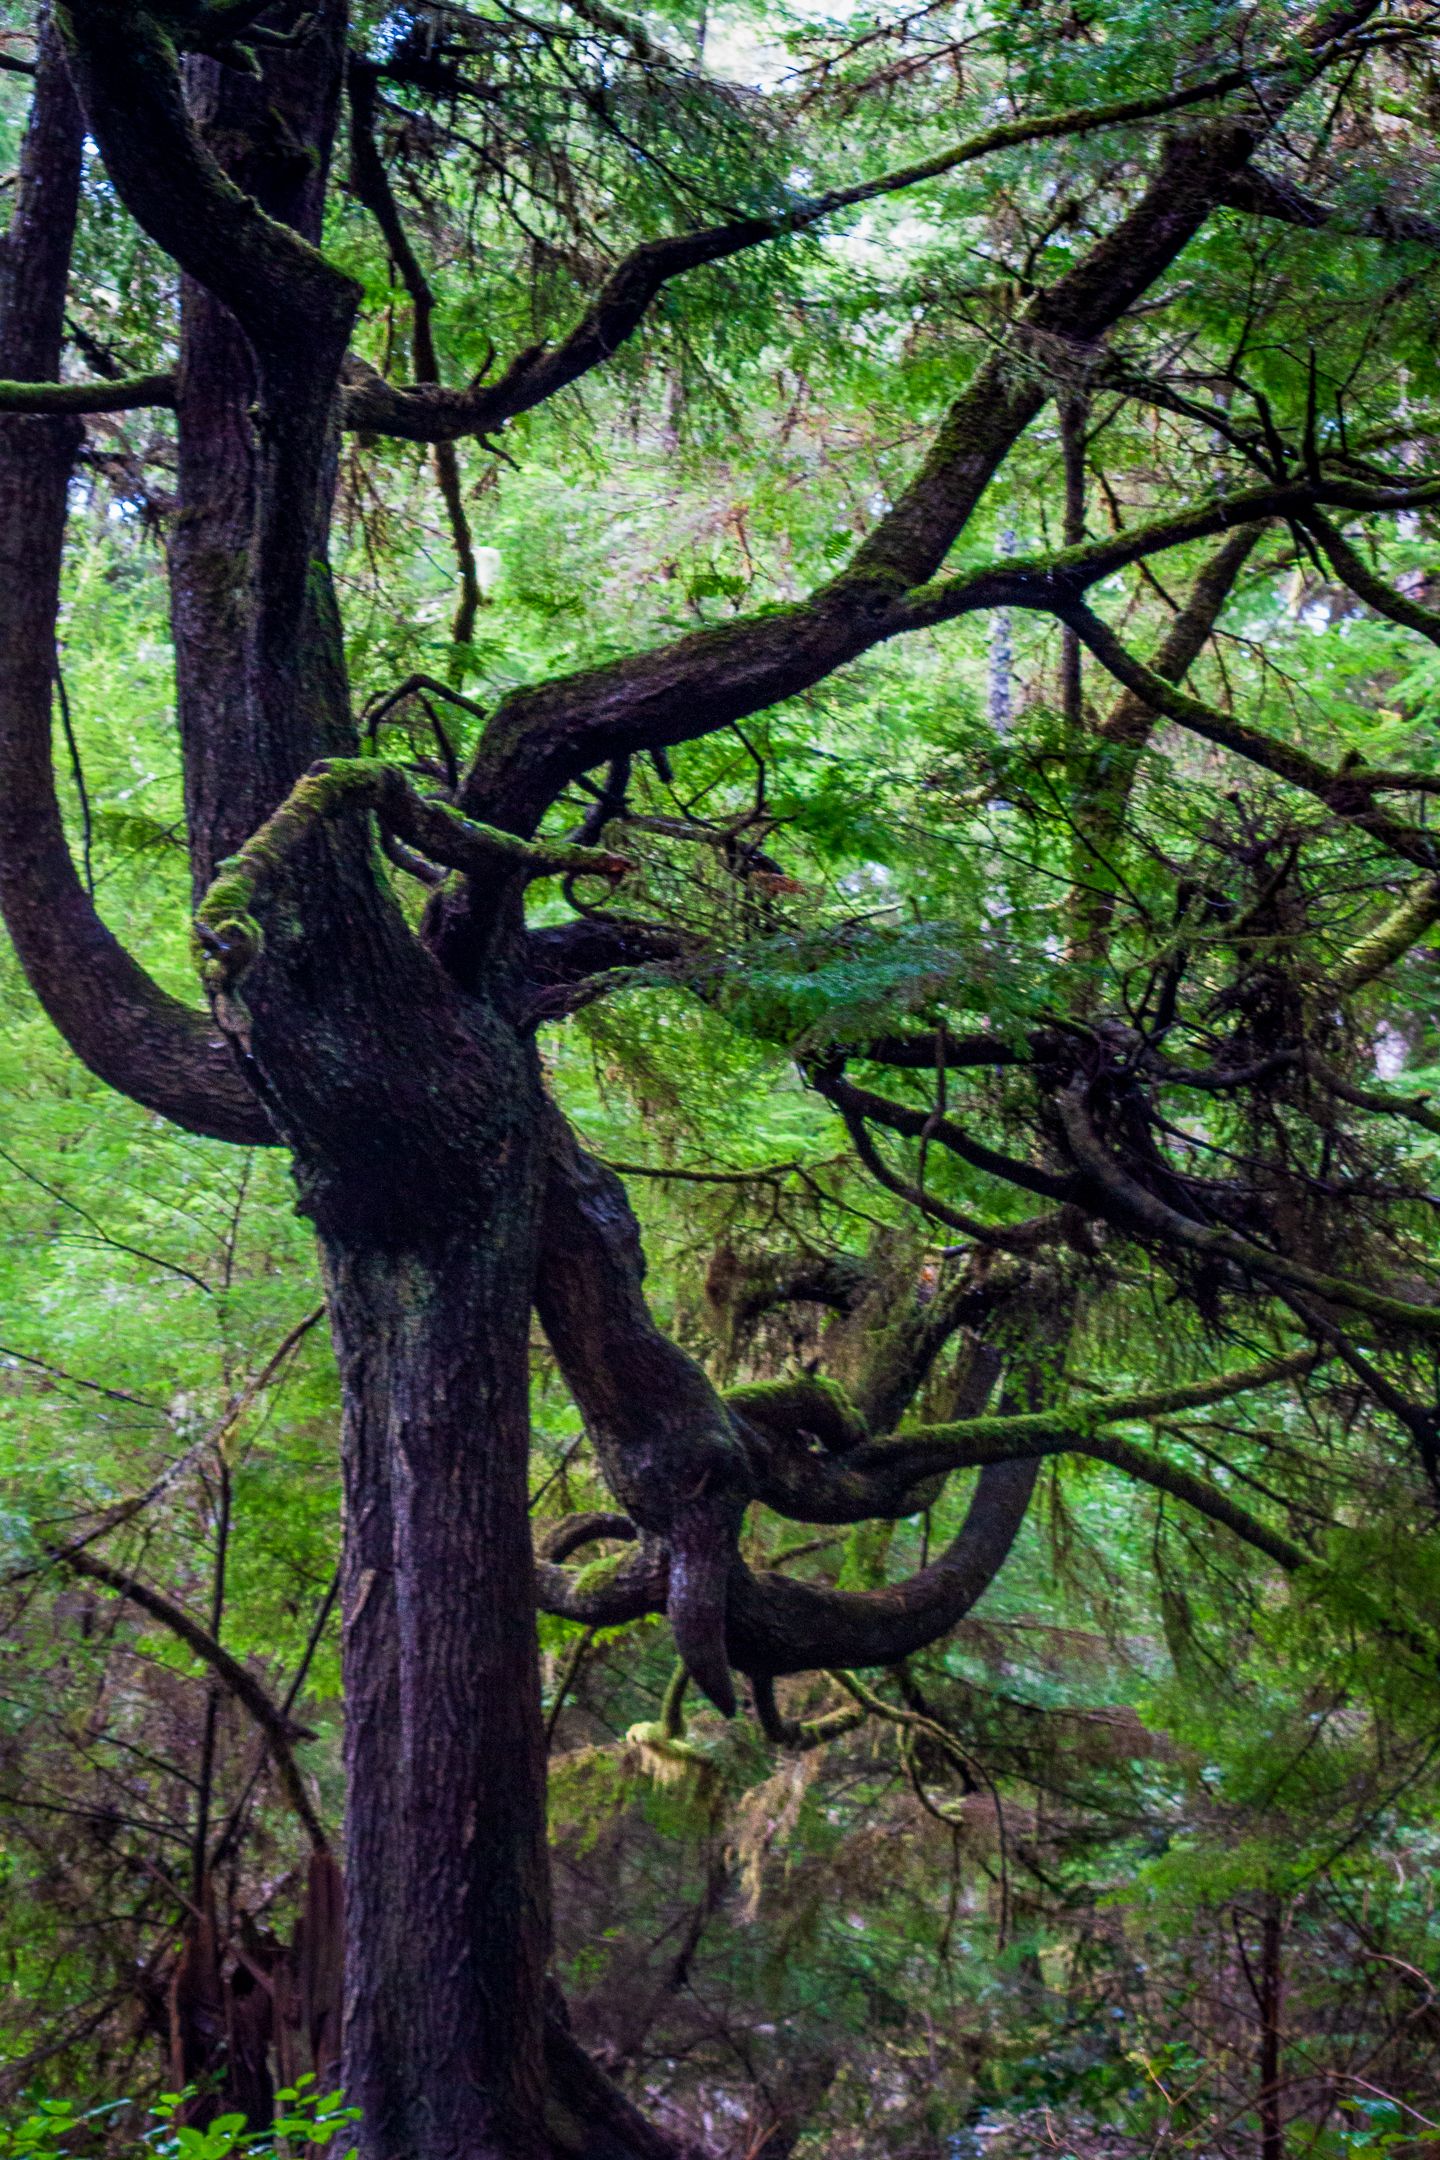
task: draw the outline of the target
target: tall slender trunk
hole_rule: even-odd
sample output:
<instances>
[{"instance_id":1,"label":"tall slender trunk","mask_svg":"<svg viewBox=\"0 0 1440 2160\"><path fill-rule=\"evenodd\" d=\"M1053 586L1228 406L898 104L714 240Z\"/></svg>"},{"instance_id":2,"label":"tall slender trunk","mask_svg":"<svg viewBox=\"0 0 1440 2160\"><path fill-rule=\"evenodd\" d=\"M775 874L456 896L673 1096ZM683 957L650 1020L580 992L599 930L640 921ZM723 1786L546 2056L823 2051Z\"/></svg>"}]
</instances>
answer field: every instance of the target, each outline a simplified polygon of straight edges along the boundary
<instances>
[{"instance_id":1,"label":"tall slender trunk","mask_svg":"<svg viewBox=\"0 0 1440 2160\"><path fill-rule=\"evenodd\" d=\"M1284 2160L1285 2143L1281 2095L1282 2072L1283 1914L1280 1897L1272 1891L1266 1897L1262 1914L1257 2006L1260 2014L1260 2034L1257 2054L1259 2078L1260 2160Z\"/></svg>"}]
</instances>

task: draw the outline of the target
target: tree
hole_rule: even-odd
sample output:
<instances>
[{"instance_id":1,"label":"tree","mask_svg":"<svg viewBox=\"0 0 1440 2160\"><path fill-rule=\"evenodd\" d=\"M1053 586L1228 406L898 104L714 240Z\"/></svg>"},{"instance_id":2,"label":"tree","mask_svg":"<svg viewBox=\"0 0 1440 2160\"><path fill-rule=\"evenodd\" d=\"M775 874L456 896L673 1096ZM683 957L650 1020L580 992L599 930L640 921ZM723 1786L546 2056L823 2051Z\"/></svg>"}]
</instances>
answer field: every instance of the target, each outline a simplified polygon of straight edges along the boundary
<instances>
[{"instance_id":1,"label":"tree","mask_svg":"<svg viewBox=\"0 0 1440 2160\"><path fill-rule=\"evenodd\" d=\"M1433 1479L1436 1408L1424 1381L1437 1322L1414 1166L1389 1133L1434 1129L1434 1112L1365 1072L1367 997L1440 919L1433 841L1415 809L1438 785L1430 768L1315 755L1302 720L1185 690L1242 580L1301 573L1417 640L1440 641L1423 585L1376 565L1437 493L1421 466L1432 366L1420 339L1436 230L1393 165L1385 102L1427 80L1429 22L1356 4L1244 20L1200 8L1157 46L1150 21L986 22L964 97L987 124L959 136L934 74L839 58L868 170L802 190L797 173L844 159L840 130L807 126L805 97L729 95L680 46L589 1L541 21L444 9L349 22L334 0L305 13L74 0L41 23L0 308L0 903L33 989L76 1054L116 1090L196 1133L287 1150L319 1247L344 1394L347 2080L371 2155L657 2153L669 2147L580 2054L545 1986L550 1926L536 1608L598 1627L665 1610L686 1675L727 1715L740 1671L767 1732L803 1743L775 1688L791 1675L895 1666L952 1630L1004 1568L1047 1455L1087 1453L1203 1514L1290 1574L1320 1565L1295 1528L1121 1431L1336 1369L1365 1415L1393 1421ZM1045 141L1072 158L1006 195L1001 282L957 293L953 258L932 273L943 411L902 484L876 502L840 564L805 592L516 689L486 711L462 687L481 589L455 444L490 438L651 336L670 295L719 262L782 260L854 212ZM733 1329L790 1302L838 1311L829 1366L726 1392L649 1314L639 1238L621 1177L580 1146L544 1076L535 1033L648 979L786 1042L879 1187L963 1242L925 1275L836 1252L767 1253L715 1289ZM768 764L743 731L894 642L998 610L1059 625L1058 697L1029 763L997 761L922 847L961 855L999 804L1018 804L1062 904L1000 1004L975 957L1003 941L992 891L910 933L808 902L776 856ZM64 836L50 753L66 505L86 415L173 409L177 495L166 544L201 1011L163 991L103 923ZM407 128L434 130L436 190L453 185L470 108L558 97L608 153L604 273L574 321L455 390L440 383L433 295L394 182ZM328 547L343 438L428 445L462 570L451 679L411 676L356 715ZM174 366L62 379L69 269L87 132L115 197L180 279ZM746 1510L822 1525L914 1517L958 1469L980 1469L971 1506L951 1543L902 1582L855 1590L746 1564ZM1166 1384L1085 1395L1065 1368L1083 1320L1138 1267L1252 1352ZM532 1311L578 1405L616 1509L567 1522L537 1562L527 1492ZM375 367L361 284L322 245L343 105L352 198L372 216L410 302L412 380ZM1220 217L1381 265L1369 313L1306 290L1304 257L1206 264L1215 292L1195 298L1185 266ZM1222 804L1181 843L1152 817L1144 780L1162 723L1224 756ZM1060 546L968 560L1007 480L1054 466L1050 412L1058 414ZM714 818L666 801L673 753L735 729L759 776L753 804ZM745 901L728 923L669 904L664 877L708 849ZM965 1342L944 1410L897 1433L937 1358ZM432 744L406 764L374 750L401 707L428 713ZM1105 441L1164 417L1164 448L1107 461ZM898 167L875 146L917 125L940 147ZM635 1549L595 1572L563 1564L602 1537ZM1166 619L1148 663L1132 647L1156 594ZM840 288L864 276L842 245L826 261ZM1190 574L1178 600L1151 565L1170 557ZM1416 1655L1408 1616L1370 1614ZM554 213L590 243L593 208Z\"/></svg>"}]
</instances>

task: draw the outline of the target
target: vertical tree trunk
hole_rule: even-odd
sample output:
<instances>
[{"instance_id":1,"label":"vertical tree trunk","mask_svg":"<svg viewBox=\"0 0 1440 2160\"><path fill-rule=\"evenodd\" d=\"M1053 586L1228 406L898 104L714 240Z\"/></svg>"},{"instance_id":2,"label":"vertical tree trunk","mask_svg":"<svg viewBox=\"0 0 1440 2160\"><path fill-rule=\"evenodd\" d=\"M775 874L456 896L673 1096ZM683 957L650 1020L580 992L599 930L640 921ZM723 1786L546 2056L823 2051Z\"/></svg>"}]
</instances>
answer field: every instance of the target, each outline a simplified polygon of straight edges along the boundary
<instances>
[{"instance_id":1,"label":"vertical tree trunk","mask_svg":"<svg viewBox=\"0 0 1440 2160\"><path fill-rule=\"evenodd\" d=\"M367 2160L543 2160L545 2139L544 1986L549 1939L545 1772L527 1494L529 1330L540 1192L541 1097L535 1056L479 998L465 997L422 952L377 871L366 822L358 817L311 836L277 878L262 955L221 1017L294 1154L302 1204L319 1231L343 1390L346 1853L345 2083ZM183 257L190 229L167 234L187 270L178 408L182 501L170 559L188 812L197 885L266 819L312 759L356 746L325 546L335 469L335 382L354 295L314 258L276 246L257 225L261 246L300 281L271 308L209 256ZM265 57L262 81L193 58L187 65L190 123L234 177L280 223L317 238L343 62L345 0L318 0L305 38ZM123 46L108 47L87 76L96 126L122 190L165 241L172 202L155 193L136 106L150 92ZM218 293L251 310L239 327Z\"/></svg>"},{"instance_id":2,"label":"vertical tree trunk","mask_svg":"<svg viewBox=\"0 0 1440 2160\"><path fill-rule=\"evenodd\" d=\"M528 1515L528 1317L533 1271L531 1194L518 1192L484 1224L473 1222L404 1252L327 1237L327 1271L345 1394L347 1891L346 2057L350 2100L364 2109L361 2150L383 2160L539 2160L544 2142L543 1985L549 1942L544 1753Z\"/></svg>"}]
</instances>

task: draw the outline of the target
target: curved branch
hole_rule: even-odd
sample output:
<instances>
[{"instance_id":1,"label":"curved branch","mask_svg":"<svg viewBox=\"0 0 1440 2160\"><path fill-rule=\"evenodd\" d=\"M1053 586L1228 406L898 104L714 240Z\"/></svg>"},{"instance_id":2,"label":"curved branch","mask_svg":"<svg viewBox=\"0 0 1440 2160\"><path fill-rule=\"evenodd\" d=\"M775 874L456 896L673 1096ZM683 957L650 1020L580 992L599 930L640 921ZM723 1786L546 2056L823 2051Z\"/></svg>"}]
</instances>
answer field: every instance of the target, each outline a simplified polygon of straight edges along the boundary
<instances>
[{"instance_id":1,"label":"curved branch","mask_svg":"<svg viewBox=\"0 0 1440 2160\"><path fill-rule=\"evenodd\" d=\"M315 1737L308 1729L293 1722L254 1676L182 1608L150 1586L88 1552L71 1547L54 1553L52 1557L76 1574L94 1580L158 1620L203 1661L252 1718L263 1734L288 1800L307 1831L314 1851L327 1851L329 1843L294 1758L293 1743Z\"/></svg>"},{"instance_id":2,"label":"curved branch","mask_svg":"<svg viewBox=\"0 0 1440 2160\"><path fill-rule=\"evenodd\" d=\"M965 1520L944 1555L900 1584L868 1592L843 1592L771 1572L761 1576L740 1565L730 1580L729 1643L734 1662L743 1672L771 1676L843 1666L866 1667L896 1663L950 1632L988 1589L1004 1565L1025 1518L1038 1474L1038 1460L991 1465L982 1471Z\"/></svg>"},{"instance_id":3,"label":"curved branch","mask_svg":"<svg viewBox=\"0 0 1440 2160\"><path fill-rule=\"evenodd\" d=\"M280 379L296 382L340 366L361 289L290 228L271 218L229 178L199 138L186 111L176 52L157 15L137 0L71 0L57 10L88 121L119 193L152 240L232 311L266 366Z\"/></svg>"},{"instance_id":4,"label":"curved branch","mask_svg":"<svg viewBox=\"0 0 1440 2160\"><path fill-rule=\"evenodd\" d=\"M544 1563L562 1564L587 1545L602 1540L633 1541L638 1533L628 1516L610 1511L589 1511L565 1517L545 1534L537 1548L537 1556Z\"/></svg>"},{"instance_id":5,"label":"curved branch","mask_svg":"<svg viewBox=\"0 0 1440 2160\"><path fill-rule=\"evenodd\" d=\"M543 1559L535 1564L537 1608L550 1615L595 1627L621 1626L666 1611L669 1586L668 1556L658 1539L641 1539L639 1552L575 1571Z\"/></svg>"},{"instance_id":6,"label":"curved branch","mask_svg":"<svg viewBox=\"0 0 1440 2160\"><path fill-rule=\"evenodd\" d=\"M346 387L347 426L418 442L444 443L469 434L487 435L546 400L610 358L637 331L659 293L678 277L784 236L804 232L833 214L904 190L1011 147L1129 124L1219 99L1245 83L1245 72L1236 68L1181 89L997 125L931 157L868 180L796 200L777 213L737 218L716 226L641 244L611 271L593 304L557 345L536 345L522 352L497 381L454 392L427 384L399 390L371 370L355 368Z\"/></svg>"},{"instance_id":7,"label":"curved branch","mask_svg":"<svg viewBox=\"0 0 1440 2160\"><path fill-rule=\"evenodd\" d=\"M208 1015L194 1012L160 989L101 921L72 861L58 804L51 748L56 623L68 483L78 435L74 421L16 416L0 420L0 910L27 978L48 1016L79 1059L107 1084L189 1130L241 1143L272 1144L276 1135ZM58 367L84 128L54 31L42 29L34 97L0 283L0 369L5 375L50 376Z\"/></svg>"},{"instance_id":8,"label":"curved branch","mask_svg":"<svg viewBox=\"0 0 1440 2160\"><path fill-rule=\"evenodd\" d=\"M670 643L514 693L490 717L462 786L460 806L472 815L532 832L559 791L603 761L699 738L811 686L882 642L988 609L1014 607L1052 613L1069 622L1085 591L1119 569L1177 547L1276 517L1291 517L1316 504L1374 513L1419 507L1440 498L1440 479L1428 477L1403 486L1363 486L1336 480L1274 482L1221 496L1074 547L1031 558L999 558L963 576L907 586L894 578L882 589L863 581L855 565L801 602L692 632ZM995 466L1045 402L1039 389L1024 412L985 408L969 417L971 430L993 444ZM976 500L992 470L972 475ZM916 565L929 577L934 564Z\"/></svg>"},{"instance_id":9,"label":"curved branch","mask_svg":"<svg viewBox=\"0 0 1440 2160\"><path fill-rule=\"evenodd\" d=\"M1254 1243L1227 1228L1190 1219L1133 1181L1103 1147L1084 1102L1084 1083L1078 1080L1064 1090L1056 1103L1071 1151L1090 1182L1089 1205L1126 1232L1229 1262L1254 1279L1280 1289L1297 1288L1411 1334L1440 1335L1440 1306L1428 1306L1397 1299L1353 1280L1319 1273Z\"/></svg>"},{"instance_id":10,"label":"curved branch","mask_svg":"<svg viewBox=\"0 0 1440 2160\"><path fill-rule=\"evenodd\" d=\"M725 1584L745 1502L753 1485L741 1430L699 1366L657 1329L642 1292L643 1266L634 1218L620 1178L580 1150L556 1116L535 1302L543 1325L590 1435L610 1489L639 1528L665 1541L668 1552L668 1609L680 1651L699 1685L727 1715L735 1706L724 1648Z\"/></svg>"}]
</instances>

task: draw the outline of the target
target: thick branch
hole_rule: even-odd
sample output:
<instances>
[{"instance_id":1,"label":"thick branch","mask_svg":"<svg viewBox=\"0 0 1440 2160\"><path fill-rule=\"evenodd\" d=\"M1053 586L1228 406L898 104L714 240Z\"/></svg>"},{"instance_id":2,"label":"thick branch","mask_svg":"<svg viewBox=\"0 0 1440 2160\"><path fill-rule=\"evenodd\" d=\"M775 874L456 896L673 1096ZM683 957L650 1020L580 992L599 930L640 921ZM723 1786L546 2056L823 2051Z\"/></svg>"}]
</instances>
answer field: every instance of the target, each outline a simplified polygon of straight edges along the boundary
<instances>
[{"instance_id":1,"label":"thick branch","mask_svg":"<svg viewBox=\"0 0 1440 2160\"><path fill-rule=\"evenodd\" d=\"M724 1645L725 1586L751 1476L738 1425L699 1367L657 1329L642 1294L643 1265L635 1222L619 1177L582 1153L556 1118L536 1302L540 1318L596 1448L608 1486L639 1528L663 1539L669 1556L668 1609L680 1653L700 1686L725 1710L735 1706Z\"/></svg>"},{"instance_id":2,"label":"thick branch","mask_svg":"<svg viewBox=\"0 0 1440 2160\"><path fill-rule=\"evenodd\" d=\"M984 1468L962 1526L941 1558L899 1584L867 1592L844 1592L792 1579L774 1570L761 1576L741 1567L731 1581L729 1639L734 1662L745 1672L773 1676L845 1665L866 1667L896 1663L949 1632L983 1595L1003 1567L1024 1520L1038 1472L1038 1461L1023 1461Z\"/></svg>"},{"instance_id":3,"label":"thick branch","mask_svg":"<svg viewBox=\"0 0 1440 2160\"><path fill-rule=\"evenodd\" d=\"M1416 881L1391 913L1340 957L1325 979L1323 989L1336 998L1350 994L1376 978L1407 953L1440 919L1440 876L1432 876Z\"/></svg>"},{"instance_id":4,"label":"thick branch","mask_svg":"<svg viewBox=\"0 0 1440 2160\"><path fill-rule=\"evenodd\" d=\"M609 852L557 842L533 843L469 820L446 803L420 795L399 768L372 758L320 760L297 784L290 795L236 855L222 864L195 917L196 935L209 960L207 972L218 989L230 988L258 955L264 936L251 910L302 843L321 822L346 812L373 813L384 827L434 861L486 876L508 870L530 876L598 874L612 881L630 868L626 860Z\"/></svg>"},{"instance_id":5,"label":"thick branch","mask_svg":"<svg viewBox=\"0 0 1440 2160\"><path fill-rule=\"evenodd\" d=\"M176 393L175 380L170 373L150 373L108 380L60 381L0 380L0 412L57 415L105 413L155 407L174 407Z\"/></svg>"},{"instance_id":6,"label":"thick branch","mask_svg":"<svg viewBox=\"0 0 1440 2160\"><path fill-rule=\"evenodd\" d=\"M802 691L885 640L990 608L1017 607L1064 615L1093 584L1150 555L1275 517L1292 516L1320 501L1338 508L1377 512L1415 508L1440 497L1440 480L1423 476L1401 487L1363 486L1337 479L1274 482L1198 503L1079 547L1033 558L1001 558L965 576L881 592L864 589L850 573L800 603L699 631L660 647L513 694L492 715L463 786L460 804L472 815L532 832L557 792L602 761L692 740ZM1037 390L1034 407L1011 423L1004 413L988 413L999 457L1045 401Z\"/></svg>"},{"instance_id":7,"label":"thick branch","mask_svg":"<svg viewBox=\"0 0 1440 2160\"><path fill-rule=\"evenodd\" d=\"M1440 223L1421 214L1377 204L1355 212L1342 205L1326 204L1310 197L1283 176L1251 167L1228 183L1220 199L1226 207L1310 230L1328 229L1346 235L1433 248L1440 246Z\"/></svg>"}]
</instances>

